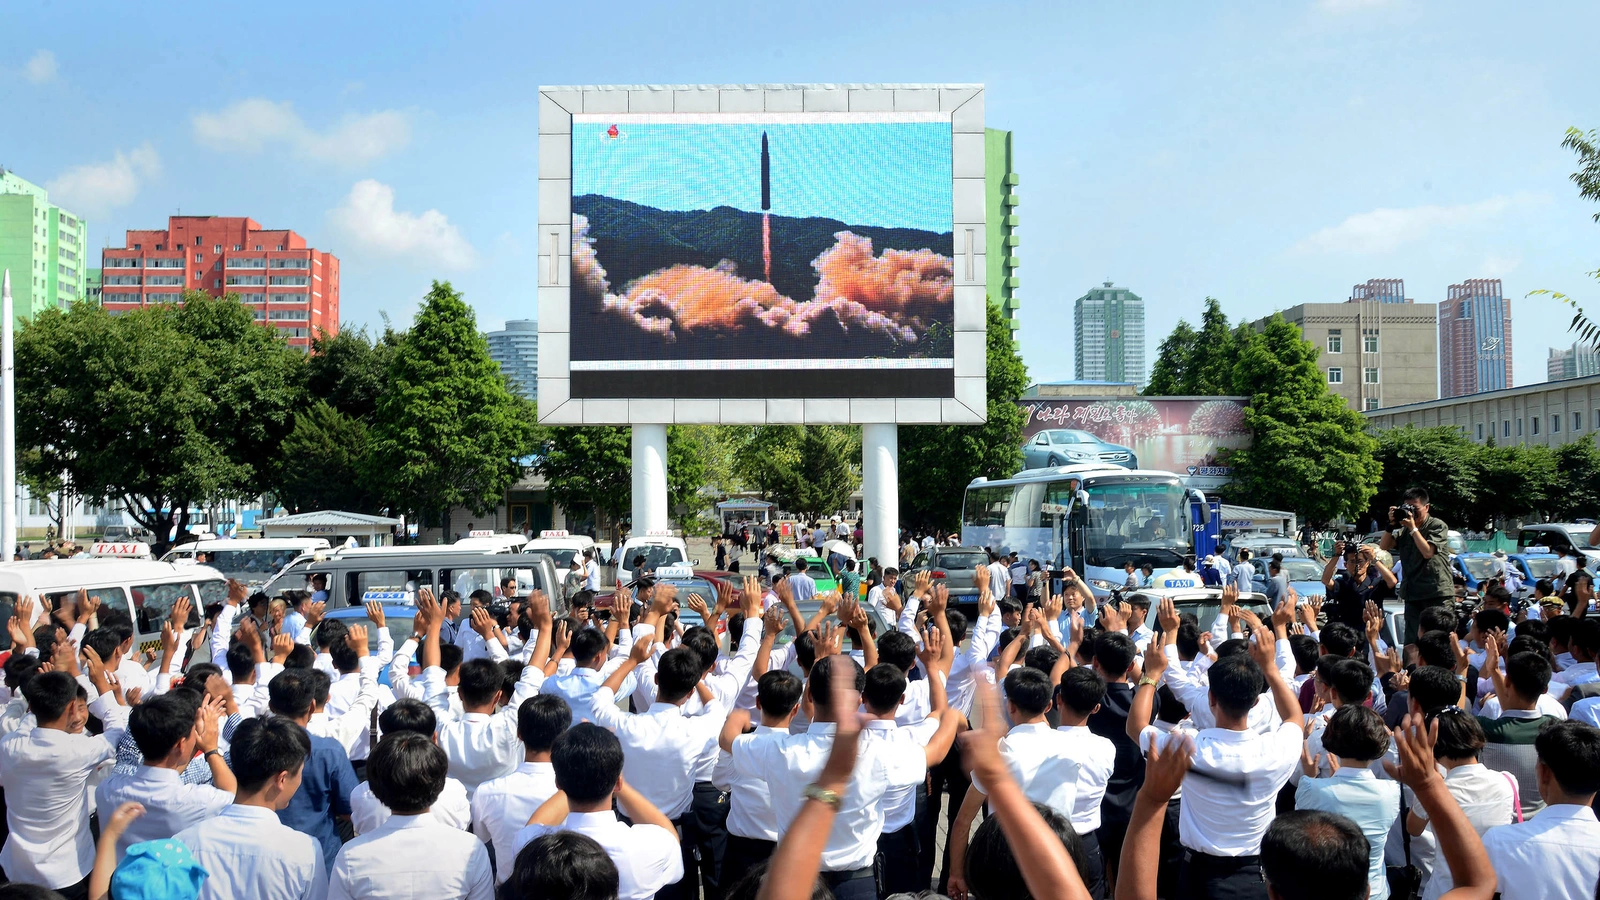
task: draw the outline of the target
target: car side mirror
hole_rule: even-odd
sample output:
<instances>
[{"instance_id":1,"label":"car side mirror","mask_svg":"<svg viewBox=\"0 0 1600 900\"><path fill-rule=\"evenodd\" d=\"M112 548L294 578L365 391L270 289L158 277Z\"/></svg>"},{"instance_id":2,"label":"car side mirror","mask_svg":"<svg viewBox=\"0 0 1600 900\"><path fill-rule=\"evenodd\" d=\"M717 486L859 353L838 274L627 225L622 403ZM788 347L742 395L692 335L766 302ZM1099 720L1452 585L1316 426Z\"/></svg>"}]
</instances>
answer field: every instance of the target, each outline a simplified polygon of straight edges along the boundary
<instances>
[{"instance_id":1,"label":"car side mirror","mask_svg":"<svg viewBox=\"0 0 1600 900\"><path fill-rule=\"evenodd\" d=\"M692 565L696 566L700 565L700 560L697 558L695 558L690 561Z\"/></svg>"}]
</instances>

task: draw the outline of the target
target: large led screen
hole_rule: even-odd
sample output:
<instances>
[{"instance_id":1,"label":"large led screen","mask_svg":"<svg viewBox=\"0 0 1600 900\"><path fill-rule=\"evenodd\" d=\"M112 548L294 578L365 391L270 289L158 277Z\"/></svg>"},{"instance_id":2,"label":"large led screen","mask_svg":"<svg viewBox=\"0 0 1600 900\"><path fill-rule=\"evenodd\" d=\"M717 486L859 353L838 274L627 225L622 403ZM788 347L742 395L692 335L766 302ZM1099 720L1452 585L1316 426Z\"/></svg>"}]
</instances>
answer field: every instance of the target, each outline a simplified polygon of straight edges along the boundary
<instances>
[{"instance_id":1,"label":"large led screen","mask_svg":"<svg viewBox=\"0 0 1600 900\"><path fill-rule=\"evenodd\" d=\"M949 397L953 391L954 257L952 214L952 133L948 113L848 113L829 115L572 115L571 222L570 393L573 398L873 397Z\"/></svg>"}]
</instances>

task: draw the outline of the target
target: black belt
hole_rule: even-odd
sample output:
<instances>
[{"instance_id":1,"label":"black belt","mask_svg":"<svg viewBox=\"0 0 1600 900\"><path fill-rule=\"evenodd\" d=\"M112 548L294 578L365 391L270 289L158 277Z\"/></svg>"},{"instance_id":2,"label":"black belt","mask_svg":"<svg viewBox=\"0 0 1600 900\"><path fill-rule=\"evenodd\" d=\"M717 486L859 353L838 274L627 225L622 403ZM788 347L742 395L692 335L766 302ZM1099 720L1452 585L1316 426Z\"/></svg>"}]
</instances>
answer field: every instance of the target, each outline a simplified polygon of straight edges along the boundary
<instances>
[{"instance_id":1,"label":"black belt","mask_svg":"<svg viewBox=\"0 0 1600 900\"><path fill-rule=\"evenodd\" d=\"M1184 847L1183 858L1184 862L1192 866L1210 869L1236 869L1254 865L1259 865L1260 855L1230 856L1224 856L1209 854Z\"/></svg>"},{"instance_id":2,"label":"black belt","mask_svg":"<svg viewBox=\"0 0 1600 900\"><path fill-rule=\"evenodd\" d=\"M820 871L818 876L831 886L851 881L875 878L873 867L869 866L860 869L844 871Z\"/></svg>"}]
</instances>

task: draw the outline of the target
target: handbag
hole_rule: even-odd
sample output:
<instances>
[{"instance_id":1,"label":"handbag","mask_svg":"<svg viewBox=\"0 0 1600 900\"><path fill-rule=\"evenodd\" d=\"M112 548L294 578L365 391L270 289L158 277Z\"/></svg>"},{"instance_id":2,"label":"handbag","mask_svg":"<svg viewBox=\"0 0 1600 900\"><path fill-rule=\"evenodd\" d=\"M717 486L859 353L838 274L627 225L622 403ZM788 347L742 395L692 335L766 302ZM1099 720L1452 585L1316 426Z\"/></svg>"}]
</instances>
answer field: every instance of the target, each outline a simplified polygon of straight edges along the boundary
<instances>
[{"instance_id":1,"label":"handbag","mask_svg":"<svg viewBox=\"0 0 1600 900\"><path fill-rule=\"evenodd\" d=\"M1411 847L1411 837L1406 827L1407 811L1402 791L1400 803L1399 822L1402 836L1405 859L1405 866L1385 866L1385 874L1390 890L1390 900L1418 900L1422 887L1422 871L1412 862Z\"/></svg>"}]
</instances>

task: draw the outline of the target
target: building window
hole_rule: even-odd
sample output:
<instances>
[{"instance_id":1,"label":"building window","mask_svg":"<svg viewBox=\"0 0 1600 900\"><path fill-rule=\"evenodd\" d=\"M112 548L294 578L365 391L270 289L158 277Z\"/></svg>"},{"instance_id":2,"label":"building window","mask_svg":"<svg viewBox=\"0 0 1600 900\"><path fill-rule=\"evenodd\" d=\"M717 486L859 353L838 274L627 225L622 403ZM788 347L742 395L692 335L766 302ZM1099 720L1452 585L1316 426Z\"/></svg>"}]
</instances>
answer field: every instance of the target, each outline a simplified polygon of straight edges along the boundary
<instances>
[{"instance_id":1,"label":"building window","mask_svg":"<svg viewBox=\"0 0 1600 900\"><path fill-rule=\"evenodd\" d=\"M1516 436L1520 438L1523 436L1523 420L1519 417L1516 421Z\"/></svg>"},{"instance_id":2,"label":"building window","mask_svg":"<svg viewBox=\"0 0 1600 900\"><path fill-rule=\"evenodd\" d=\"M1379 407L1379 402L1377 398L1366 398L1366 410L1377 410Z\"/></svg>"},{"instance_id":3,"label":"building window","mask_svg":"<svg viewBox=\"0 0 1600 900\"><path fill-rule=\"evenodd\" d=\"M136 250L141 250L142 248L141 244L137 243L133 244L133 249Z\"/></svg>"},{"instance_id":4,"label":"building window","mask_svg":"<svg viewBox=\"0 0 1600 900\"><path fill-rule=\"evenodd\" d=\"M1540 432L1540 421L1539 417L1535 416L1530 418L1531 428L1531 435L1538 435Z\"/></svg>"},{"instance_id":5,"label":"building window","mask_svg":"<svg viewBox=\"0 0 1600 900\"><path fill-rule=\"evenodd\" d=\"M1571 430L1575 432L1582 430L1581 417L1581 413L1575 412L1572 415L1572 426Z\"/></svg>"},{"instance_id":6,"label":"building window","mask_svg":"<svg viewBox=\"0 0 1600 900\"><path fill-rule=\"evenodd\" d=\"M234 251L241 251L245 248L240 244L236 244L232 246Z\"/></svg>"},{"instance_id":7,"label":"building window","mask_svg":"<svg viewBox=\"0 0 1600 900\"><path fill-rule=\"evenodd\" d=\"M1327 373L1327 382L1330 384L1342 384L1343 380L1342 373L1342 368L1338 367L1330 367Z\"/></svg>"},{"instance_id":8,"label":"building window","mask_svg":"<svg viewBox=\"0 0 1600 900\"><path fill-rule=\"evenodd\" d=\"M218 254L222 253L223 249L222 245L216 244L213 251L214 253Z\"/></svg>"},{"instance_id":9,"label":"building window","mask_svg":"<svg viewBox=\"0 0 1600 900\"><path fill-rule=\"evenodd\" d=\"M1561 429L1561 416L1558 414L1553 414L1550 416L1551 422L1551 434L1560 433Z\"/></svg>"},{"instance_id":10,"label":"building window","mask_svg":"<svg viewBox=\"0 0 1600 900\"><path fill-rule=\"evenodd\" d=\"M1378 335L1375 330L1369 330L1363 333L1363 351L1366 353L1379 353Z\"/></svg>"},{"instance_id":11,"label":"building window","mask_svg":"<svg viewBox=\"0 0 1600 900\"><path fill-rule=\"evenodd\" d=\"M1363 374L1364 383L1369 384L1379 384L1379 369L1375 367L1365 367Z\"/></svg>"},{"instance_id":12,"label":"building window","mask_svg":"<svg viewBox=\"0 0 1600 900\"><path fill-rule=\"evenodd\" d=\"M203 263L203 255L197 252L194 257L194 263Z\"/></svg>"},{"instance_id":13,"label":"building window","mask_svg":"<svg viewBox=\"0 0 1600 900\"><path fill-rule=\"evenodd\" d=\"M284 245L277 245L276 248L277 251L282 251L285 249Z\"/></svg>"},{"instance_id":14,"label":"building window","mask_svg":"<svg viewBox=\"0 0 1600 900\"><path fill-rule=\"evenodd\" d=\"M1476 439L1480 442L1484 440L1484 427L1483 423L1476 423Z\"/></svg>"},{"instance_id":15,"label":"building window","mask_svg":"<svg viewBox=\"0 0 1600 900\"><path fill-rule=\"evenodd\" d=\"M1502 427L1502 437L1510 437L1511 433L1511 424L1510 420L1503 420Z\"/></svg>"},{"instance_id":16,"label":"building window","mask_svg":"<svg viewBox=\"0 0 1600 900\"><path fill-rule=\"evenodd\" d=\"M219 288L222 286L221 279L214 279L214 288Z\"/></svg>"},{"instance_id":17,"label":"building window","mask_svg":"<svg viewBox=\"0 0 1600 900\"><path fill-rule=\"evenodd\" d=\"M1342 353L1342 329L1330 329L1327 338L1327 353L1334 354Z\"/></svg>"},{"instance_id":18,"label":"building window","mask_svg":"<svg viewBox=\"0 0 1600 900\"><path fill-rule=\"evenodd\" d=\"M254 249L257 251L261 251L264 249L262 245L255 245Z\"/></svg>"},{"instance_id":19,"label":"building window","mask_svg":"<svg viewBox=\"0 0 1600 900\"><path fill-rule=\"evenodd\" d=\"M194 278L197 280L203 279L203 269L195 269L194 272Z\"/></svg>"}]
</instances>

